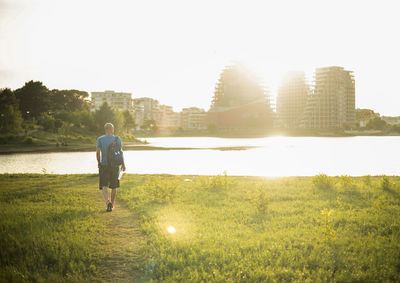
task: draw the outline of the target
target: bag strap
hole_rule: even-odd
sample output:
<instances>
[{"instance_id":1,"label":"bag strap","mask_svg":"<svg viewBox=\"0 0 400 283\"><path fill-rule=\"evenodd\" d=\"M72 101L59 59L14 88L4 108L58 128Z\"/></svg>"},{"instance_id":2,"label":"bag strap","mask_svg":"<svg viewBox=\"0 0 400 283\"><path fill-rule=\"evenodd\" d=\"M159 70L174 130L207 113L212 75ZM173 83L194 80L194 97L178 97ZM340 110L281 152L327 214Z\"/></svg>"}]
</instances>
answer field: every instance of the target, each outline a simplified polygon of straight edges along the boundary
<instances>
[{"instance_id":1,"label":"bag strap","mask_svg":"<svg viewBox=\"0 0 400 283\"><path fill-rule=\"evenodd\" d=\"M114 143L114 144L119 146L118 143L118 141L119 137L117 136L116 135L113 143Z\"/></svg>"}]
</instances>

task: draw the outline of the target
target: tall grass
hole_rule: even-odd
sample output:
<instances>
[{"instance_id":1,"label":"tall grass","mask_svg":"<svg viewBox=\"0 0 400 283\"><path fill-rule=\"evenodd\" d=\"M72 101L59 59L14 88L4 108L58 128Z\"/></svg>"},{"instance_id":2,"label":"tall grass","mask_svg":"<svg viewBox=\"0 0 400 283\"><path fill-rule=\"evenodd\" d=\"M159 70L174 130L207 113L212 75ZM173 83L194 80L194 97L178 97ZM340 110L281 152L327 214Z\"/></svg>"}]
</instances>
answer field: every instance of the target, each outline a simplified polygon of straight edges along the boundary
<instances>
[{"instance_id":1,"label":"tall grass","mask_svg":"<svg viewBox=\"0 0 400 283\"><path fill-rule=\"evenodd\" d=\"M400 200L395 193L400 193L400 188L394 186L390 192L380 189L380 177L368 177L367 185L364 178L319 176L311 178L278 178L274 179L249 177L170 176L166 175L148 176L129 176L124 180L119 196L125 200L133 211L141 214L141 227L147 238L147 244L143 248L148 260L145 267L147 280L159 281L258 282L313 282L317 281L360 282L400 281L400 249ZM143 185L151 179L177 182L174 200L162 203L151 201L151 195L143 190ZM387 177L394 184L399 184L399 177ZM166 229L173 226L177 232L172 234ZM189 178L193 182L184 182Z\"/></svg>"},{"instance_id":2,"label":"tall grass","mask_svg":"<svg viewBox=\"0 0 400 283\"><path fill-rule=\"evenodd\" d=\"M94 190L97 179L95 176L17 175L0 175L0 282L96 282L101 263L105 256L104 245L104 235L105 223L100 220L101 212L97 207L93 207L92 195L87 193L88 186Z\"/></svg>"},{"instance_id":3,"label":"tall grass","mask_svg":"<svg viewBox=\"0 0 400 283\"><path fill-rule=\"evenodd\" d=\"M400 178L383 176L354 178L346 176L334 177L330 176L277 178L212 176L133 175L127 174L122 181L118 196L140 220L138 224L146 239L142 251L146 258L146 263L138 262L138 269L143 270L143 277L137 279L146 281L219 282L326 282L367 282L400 282L400 186ZM97 190L97 175L74 175L58 176L46 174L26 175L7 175L0 175L0 282L90 282L103 281L102 273L105 260L109 255L105 245L118 244L105 237L107 223L102 210L93 205L93 190ZM123 255L119 264L125 263Z\"/></svg>"}]
</instances>

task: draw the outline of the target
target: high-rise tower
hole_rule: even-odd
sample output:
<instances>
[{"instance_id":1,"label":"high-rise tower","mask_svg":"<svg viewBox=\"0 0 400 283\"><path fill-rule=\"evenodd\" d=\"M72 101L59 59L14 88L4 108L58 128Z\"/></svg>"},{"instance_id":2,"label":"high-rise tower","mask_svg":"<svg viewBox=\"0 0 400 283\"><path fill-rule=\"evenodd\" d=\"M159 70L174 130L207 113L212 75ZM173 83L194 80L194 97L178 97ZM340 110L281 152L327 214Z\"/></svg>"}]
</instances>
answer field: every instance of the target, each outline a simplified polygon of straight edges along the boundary
<instances>
[{"instance_id":1,"label":"high-rise tower","mask_svg":"<svg viewBox=\"0 0 400 283\"><path fill-rule=\"evenodd\" d=\"M356 123L355 116L355 83L352 71L344 70L343 67L332 66L332 67L317 68L315 72L315 79L314 92L308 97L304 118L302 123L302 127L309 128L349 128L354 127Z\"/></svg>"},{"instance_id":2,"label":"high-rise tower","mask_svg":"<svg viewBox=\"0 0 400 283\"><path fill-rule=\"evenodd\" d=\"M303 117L306 104L310 92L310 88L306 81L304 72L289 72L285 77L279 89L277 97L277 113L279 121L282 126L286 128L297 128L299 127Z\"/></svg>"}]
</instances>

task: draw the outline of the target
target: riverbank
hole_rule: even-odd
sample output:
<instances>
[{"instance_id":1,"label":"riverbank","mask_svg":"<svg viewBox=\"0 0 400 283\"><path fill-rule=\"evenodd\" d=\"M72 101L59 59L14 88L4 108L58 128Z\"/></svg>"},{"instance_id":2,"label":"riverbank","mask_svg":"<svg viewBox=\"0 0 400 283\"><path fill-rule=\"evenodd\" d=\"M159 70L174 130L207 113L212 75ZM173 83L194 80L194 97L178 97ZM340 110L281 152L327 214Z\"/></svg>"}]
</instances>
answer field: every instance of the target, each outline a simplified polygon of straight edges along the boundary
<instances>
[{"instance_id":1,"label":"riverbank","mask_svg":"<svg viewBox=\"0 0 400 283\"><path fill-rule=\"evenodd\" d=\"M136 132L135 136L140 138L157 137L206 137L229 138L259 138L276 136L299 137L343 137L366 136L399 136L400 132L392 131L392 132L377 130L340 130L336 129L330 130L294 129L290 130L286 129L252 130L241 130L237 129L235 130L231 129L229 130L225 130L211 131L207 130L185 131L167 131L169 130L155 132L141 131Z\"/></svg>"},{"instance_id":2,"label":"riverbank","mask_svg":"<svg viewBox=\"0 0 400 283\"><path fill-rule=\"evenodd\" d=\"M27 146L15 147L11 146L7 147L0 147L0 154L32 153L40 153L63 152L88 152L96 150L96 145L90 144L92 145L81 145L61 146L47 145ZM123 150L135 151L136 150L184 150L222 150L245 150L253 148L257 148L257 146L243 146L221 147L202 148L188 147L165 147L153 146L145 144L130 144L128 143L123 145Z\"/></svg>"},{"instance_id":3,"label":"riverbank","mask_svg":"<svg viewBox=\"0 0 400 283\"><path fill-rule=\"evenodd\" d=\"M219 281L399 281L400 227L398 221L400 214L400 177L369 176L359 177L329 177L322 175L310 177L266 178L259 177L146 175L127 174L123 177L117 197L116 208L112 213L105 213L101 195L97 188L97 175L0 174L0 200L2 209L0 240L2 252L0 274L0 281L26 281L89 282L94 281L109 282L117 279L123 281Z\"/></svg>"},{"instance_id":4,"label":"riverbank","mask_svg":"<svg viewBox=\"0 0 400 283\"><path fill-rule=\"evenodd\" d=\"M19 134L21 135L14 135L12 134L0 136L0 154L26 153L71 152L82 151L80 152L96 151L96 146L97 136L94 134L77 134L77 133L66 135L61 135L38 130L36 131L32 131L27 135ZM141 146L146 146L148 142L136 138L130 134L125 134L120 137L123 140L124 148L131 150L141 149Z\"/></svg>"}]
</instances>

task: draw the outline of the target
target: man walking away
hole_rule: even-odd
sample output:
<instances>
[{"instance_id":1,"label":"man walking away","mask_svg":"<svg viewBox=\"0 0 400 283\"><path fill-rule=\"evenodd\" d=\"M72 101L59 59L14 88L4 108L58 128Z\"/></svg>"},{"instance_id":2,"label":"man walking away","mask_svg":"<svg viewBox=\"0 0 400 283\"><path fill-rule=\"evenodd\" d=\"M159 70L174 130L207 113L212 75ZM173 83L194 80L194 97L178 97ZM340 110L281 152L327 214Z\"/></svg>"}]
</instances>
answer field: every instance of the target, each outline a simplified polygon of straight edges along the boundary
<instances>
[{"instance_id":1,"label":"man walking away","mask_svg":"<svg viewBox=\"0 0 400 283\"><path fill-rule=\"evenodd\" d=\"M104 198L106 203L108 213L114 209L114 205L116 194L116 189L120 186L118 177L120 170L124 171L126 170L125 165L122 158L122 166L113 166L109 164L107 158L109 147L112 143L116 142L119 146L120 150L122 147L122 143L119 137L114 136L114 127L112 123L107 123L104 125L105 135L98 138L97 143L96 156L98 164L99 172L99 189L103 191ZM111 197L111 202L109 196L109 192L108 188L112 188Z\"/></svg>"}]
</instances>

